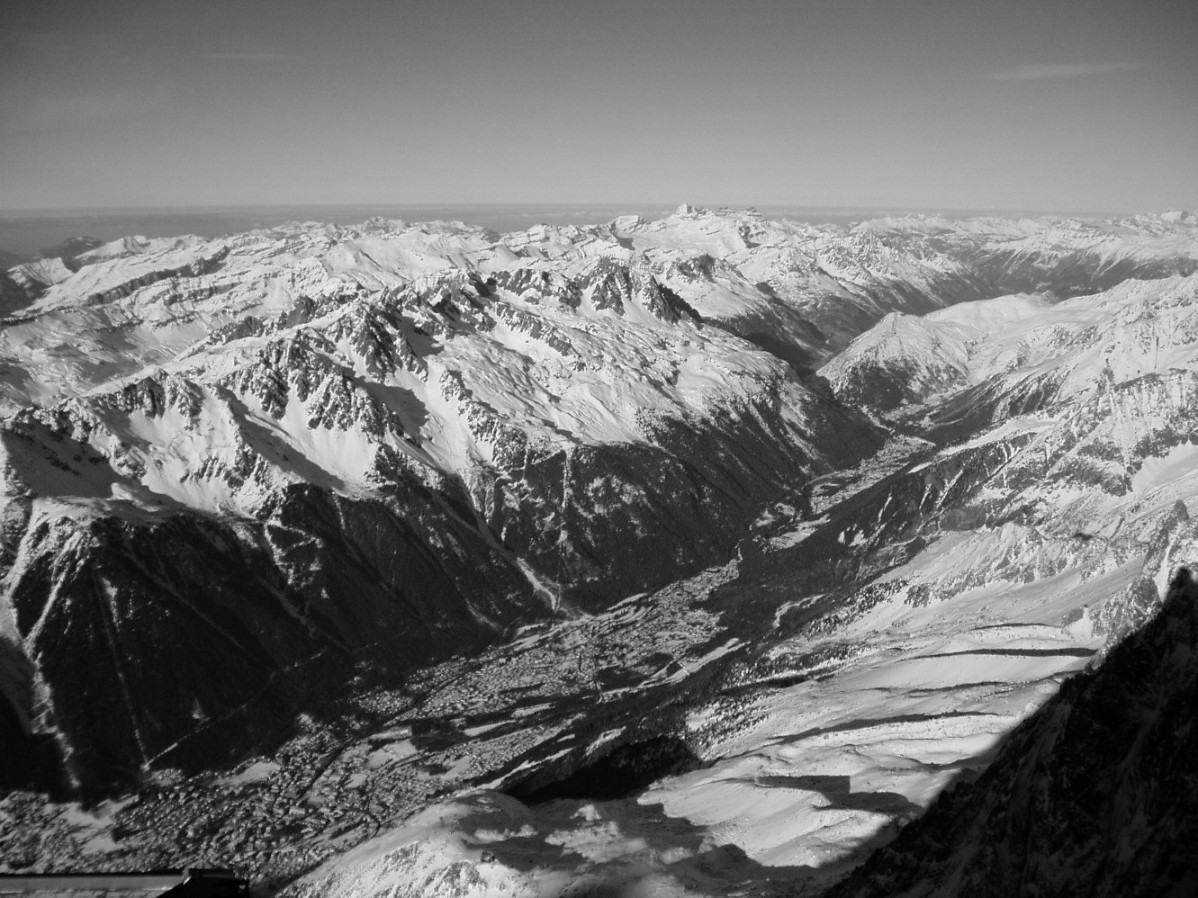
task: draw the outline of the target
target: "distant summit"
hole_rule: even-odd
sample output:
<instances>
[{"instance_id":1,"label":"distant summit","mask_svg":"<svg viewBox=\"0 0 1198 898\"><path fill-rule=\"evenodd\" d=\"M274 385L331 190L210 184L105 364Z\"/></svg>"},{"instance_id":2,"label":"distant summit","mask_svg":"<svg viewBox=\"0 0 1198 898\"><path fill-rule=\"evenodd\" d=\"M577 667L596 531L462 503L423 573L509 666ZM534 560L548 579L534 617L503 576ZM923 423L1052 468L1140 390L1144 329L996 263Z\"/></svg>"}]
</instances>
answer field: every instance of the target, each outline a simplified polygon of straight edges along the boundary
<instances>
[{"instance_id":1,"label":"distant summit","mask_svg":"<svg viewBox=\"0 0 1198 898\"><path fill-rule=\"evenodd\" d=\"M1160 602L1155 578L1181 542L1158 534L1162 511L1197 496L1198 223L1188 219L928 218L806 224L684 204L682 214L540 224L501 233L457 222L294 223L213 237L175 234L68 241L56 256L8 268L0 340L0 749L12 786L53 782L78 795L138 794L94 850L96 866L187 854L243 867L265 850L289 877L344 835L344 807L420 808L473 782L568 779L595 741L630 740L593 696L616 696L638 720L700 729L674 732L710 765L667 787L712 815L735 814L738 846L779 859L847 863L884 821L908 817L1056 682ZM320 788L229 789L209 777L323 725L329 709L413 681L465 663L497 692L436 675L452 696L374 703L396 752L362 741L324 774L295 775L300 756L281 751L257 771ZM568 659L568 669L529 663L530 692L499 673L515 635L536 626ZM155 801L191 812L216 791L229 808L261 815L234 843L224 829L142 814ZM598 647L644 611L644 656ZM21 822L0 829L0 859L38 822L11 803ZM723 583L710 600L675 584L710 575ZM338 726L319 750L321 756L362 731ZM570 620L583 627L577 643L548 636ZM826 748L834 768L800 766ZM720 696L711 716L690 714L706 697ZM894 768L894 744L921 760ZM825 688L853 692L851 702L825 701ZM685 620L684 647L661 649ZM777 821L806 820L815 841Z\"/></svg>"},{"instance_id":2,"label":"distant summit","mask_svg":"<svg viewBox=\"0 0 1198 898\"><path fill-rule=\"evenodd\" d=\"M67 239L53 246L43 249L37 254L39 258L48 259L60 259L69 267L74 267L73 264L78 257L102 245L104 241L88 236L75 236Z\"/></svg>"}]
</instances>

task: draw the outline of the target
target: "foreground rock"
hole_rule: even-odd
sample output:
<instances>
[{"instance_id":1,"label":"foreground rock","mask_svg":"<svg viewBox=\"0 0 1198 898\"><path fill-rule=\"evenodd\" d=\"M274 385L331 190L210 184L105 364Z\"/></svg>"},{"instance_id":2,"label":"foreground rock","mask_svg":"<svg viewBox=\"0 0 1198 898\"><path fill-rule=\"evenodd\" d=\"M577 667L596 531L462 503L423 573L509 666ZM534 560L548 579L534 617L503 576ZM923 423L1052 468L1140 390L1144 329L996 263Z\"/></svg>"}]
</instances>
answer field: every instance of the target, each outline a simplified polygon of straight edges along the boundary
<instances>
[{"instance_id":1,"label":"foreground rock","mask_svg":"<svg viewBox=\"0 0 1198 898\"><path fill-rule=\"evenodd\" d=\"M1052 700L1008 737L993 764L975 781L950 787L924 817L907 827L889 848L881 850L832 893L829 898L877 896L1032 895L1078 896L1191 895L1198 887L1198 793L1194 764L1198 743L1193 721L1198 708L1198 589L1189 570L1182 568L1175 577L1167 600L1154 619L1115 648L1099 670L1072 678Z\"/></svg>"}]
</instances>

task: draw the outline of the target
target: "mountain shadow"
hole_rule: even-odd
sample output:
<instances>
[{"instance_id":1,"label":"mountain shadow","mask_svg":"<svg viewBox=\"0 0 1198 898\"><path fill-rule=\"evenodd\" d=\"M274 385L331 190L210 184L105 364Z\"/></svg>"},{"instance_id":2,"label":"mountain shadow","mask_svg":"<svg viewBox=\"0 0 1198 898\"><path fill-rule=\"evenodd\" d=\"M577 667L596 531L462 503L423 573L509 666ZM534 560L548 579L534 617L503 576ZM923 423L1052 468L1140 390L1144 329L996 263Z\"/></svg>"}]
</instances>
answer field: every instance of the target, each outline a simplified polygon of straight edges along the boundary
<instances>
[{"instance_id":1,"label":"mountain shadow","mask_svg":"<svg viewBox=\"0 0 1198 898\"><path fill-rule=\"evenodd\" d=\"M1184 567L1176 573L1165 601L1155 618L1116 647L1102 666L1069 679L1058 694L1009 736L992 765L972 783L959 783L943 793L926 813L827 894L826 898L868 898L886 896L1108 896L1188 896L1198 894L1198 629L1198 584Z\"/></svg>"}]
</instances>

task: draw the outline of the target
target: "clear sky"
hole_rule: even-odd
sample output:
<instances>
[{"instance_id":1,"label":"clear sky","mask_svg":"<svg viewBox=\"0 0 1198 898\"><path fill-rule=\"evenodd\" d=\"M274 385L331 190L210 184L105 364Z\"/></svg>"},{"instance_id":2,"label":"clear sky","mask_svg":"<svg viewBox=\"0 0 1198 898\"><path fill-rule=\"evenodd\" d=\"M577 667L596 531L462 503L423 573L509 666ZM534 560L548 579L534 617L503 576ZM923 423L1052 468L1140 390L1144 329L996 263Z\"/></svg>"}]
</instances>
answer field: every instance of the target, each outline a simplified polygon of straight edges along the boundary
<instances>
[{"instance_id":1,"label":"clear sky","mask_svg":"<svg viewBox=\"0 0 1198 898\"><path fill-rule=\"evenodd\" d=\"M682 0L394 0L390 2L95 0L6 0L0 6L0 209L284 204L507 203L695 203L1116 212L1198 208L1198 0L830 0L777 2Z\"/></svg>"}]
</instances>

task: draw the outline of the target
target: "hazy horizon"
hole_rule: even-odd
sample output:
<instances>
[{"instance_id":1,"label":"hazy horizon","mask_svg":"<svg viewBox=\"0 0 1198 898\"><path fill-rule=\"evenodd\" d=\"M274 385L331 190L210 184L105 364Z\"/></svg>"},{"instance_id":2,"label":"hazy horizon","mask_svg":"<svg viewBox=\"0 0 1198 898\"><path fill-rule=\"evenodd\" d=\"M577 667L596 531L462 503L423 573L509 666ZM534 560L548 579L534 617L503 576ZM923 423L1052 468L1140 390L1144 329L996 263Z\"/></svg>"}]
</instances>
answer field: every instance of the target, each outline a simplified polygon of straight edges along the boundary
<instances>
[{"instance_id":1,"label":"hazy horizon","mask_svg":"<svg viewBox=\"0 0 1198 898\"><path fill-rule=\"evenodd\" d=\"M631 201L591 202L554 201L538 202L515 201L507 202L334 202L226 203L194 204L18 207L0 208L0 218L26 216L50 216L71 214L217 212L236 212L246 210L321 209L407 209L411 210L474 209L526 209L573 210L580 215L589 211L622 208L660 209L672 212L685 205L706 209L792 210L850 214L854 213L911 214L1076 215L1088 217L1162 213L1183 207L1155 208L1081 209L1038 207L952 207L940 205L876 205L727 202L696 203L683 198L676 202Z\"/></svg>"},{"instance_id":2,"label":"hazy horizon","mask_svg":"<svg viewBox=\"0 0 1198 898\"><path fill-rule=\"evenodd\" d=\"M0 11L0 121L0 210L367 205L606 204L736 204L849 209L1056 210L1088 214L1198 207L1198 182L1193 177L1198 130L1198 4L1185 0L1133 5L1117 0L1000 0L982 5L940 0L728 3L705 0L569 4L528 0L425 3L325 2L176 4L133 0L119 4L13 0Z\"/></svg>"},{"instance_id":3,"label":"hazy horizon","mask_svg":"<svg viewBox=\"0 0 1198 898\"><path fill-rule=\"evenodd\" d=\"M508 204L290 204L251 206L216 206L23 210L0 211L0 250L26 258L80 236L109 241L126 236L165 237L193 234L209 238L261 228L270 228L294 220L356 225L372 217L394 218L413 223L432 221L454 221L503 233L526 229L537 224L560 225L604 224L621 215L640 215L651 220L670 216L681 204L594 204L516 203ZM765 217L821 224L844 224L892 215L939 214L953 217L1033 215L1093 217L1123 213L1084 213L1054 210L933 209L725 204L708 208L755 209Z\"/></svg>"}]
</instances>

